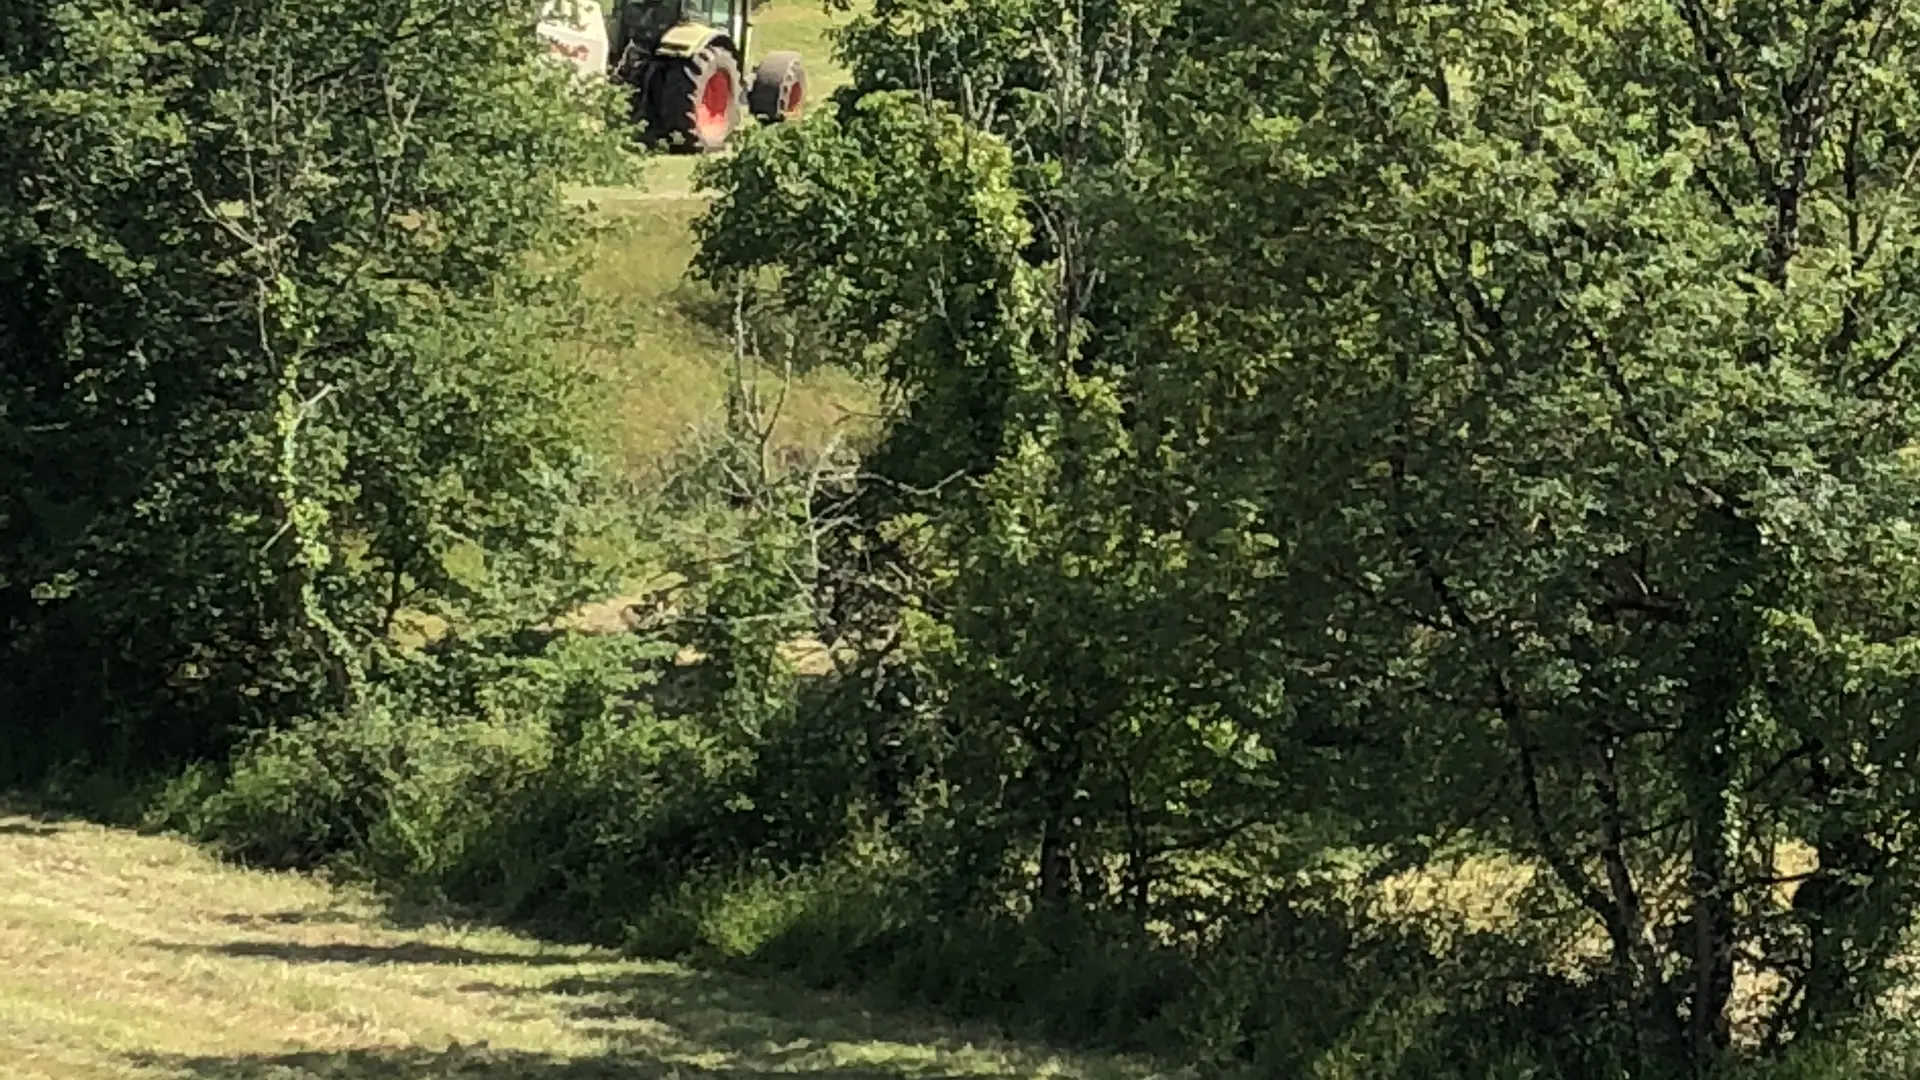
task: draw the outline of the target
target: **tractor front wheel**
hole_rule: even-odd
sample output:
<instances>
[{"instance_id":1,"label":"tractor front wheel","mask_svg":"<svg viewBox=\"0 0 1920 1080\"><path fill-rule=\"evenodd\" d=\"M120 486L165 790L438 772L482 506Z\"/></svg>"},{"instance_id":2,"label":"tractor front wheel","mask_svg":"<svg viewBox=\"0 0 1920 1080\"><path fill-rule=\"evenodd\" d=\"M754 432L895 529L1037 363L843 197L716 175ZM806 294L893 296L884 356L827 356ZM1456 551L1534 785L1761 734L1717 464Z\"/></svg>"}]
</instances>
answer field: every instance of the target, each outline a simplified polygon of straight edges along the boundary
<instances>
[{"instance_id":1,"label":"tractor front wheel","mask_svg":"<svg viewBox=\"0 0 1920 1080\"><path fill-rule=\"evenodd\" d=\"M782 51L768 54L757 67L748 96L751 115L766 123L798 120L801 115L807 98L807 78L799 53Z\"/></svg>"},{"instance_id":2,"label":"tractor front wheel","mask_svg":"<svg viewBox=\"0 0 1920 1080\"><path fill-rule=\"evenodd\" d=\"M741 108L741 78L738 63L729 51L709 47L681 64L669 67L663 80L659 100L659 126L663 133L681 145L700 151L712 152L722 148L739 123Z\"/></svg>"}]
</instances>

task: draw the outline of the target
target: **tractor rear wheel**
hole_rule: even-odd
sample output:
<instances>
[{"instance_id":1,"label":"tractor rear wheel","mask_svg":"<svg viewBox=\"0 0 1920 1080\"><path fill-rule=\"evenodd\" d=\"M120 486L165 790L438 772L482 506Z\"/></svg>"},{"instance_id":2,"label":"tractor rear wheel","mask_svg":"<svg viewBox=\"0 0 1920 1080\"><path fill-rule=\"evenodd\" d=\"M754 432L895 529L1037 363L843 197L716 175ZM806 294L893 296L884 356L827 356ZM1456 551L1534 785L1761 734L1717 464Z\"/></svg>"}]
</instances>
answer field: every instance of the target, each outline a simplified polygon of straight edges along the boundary
<instances>
[{"instance_id":1,"label":"tractor rear wheel","mask_svg":"<svg viewBox=\"0 0 1920 1080\"><path fill-rule=\"evenodd\" d=\"M682 63L668 67L662 80L658 102L658 127L662 133L681 145L700 151L716 151L722 148L739 123L741 109L741 79L738 63L732 54L724 49L708 48Z\"/></svg>"},{"instance_id":2,"label":"tractor rear wheel","mask_svg":"<svg viewBox=\"0 0 1920 1080\"><path fill-rule=\"evenodd\" d=\"M764 123L799 120L806 101L807 79L800 55L796 52L784 51L769 54L758 64L748 95L750 113Z\"/></svg>"}]
</instances>

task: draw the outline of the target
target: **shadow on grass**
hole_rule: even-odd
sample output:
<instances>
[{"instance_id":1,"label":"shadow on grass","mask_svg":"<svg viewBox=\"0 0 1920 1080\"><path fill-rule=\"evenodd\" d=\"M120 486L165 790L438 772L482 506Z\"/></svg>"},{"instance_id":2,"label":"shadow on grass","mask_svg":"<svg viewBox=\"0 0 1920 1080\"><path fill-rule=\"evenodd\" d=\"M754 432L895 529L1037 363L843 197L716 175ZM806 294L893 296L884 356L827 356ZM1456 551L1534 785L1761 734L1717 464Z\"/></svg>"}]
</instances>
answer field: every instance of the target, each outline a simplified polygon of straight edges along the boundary
<instances>
[{"instance_id":1,"label":"shadow on grass","mask_svg":"<svg viewBox=\"0 0 1920 1080\"><path fill-rule=\"evenodd\" d=\"M0 790L0 836L50 837L63 831L77 820L73 815L61 812L45 804L44 800L36 799L16 791Z\"/></svg>"},{"instance_id":2,"label":"shadow on grass","mask_svg":"<svg viewBox=\"0 0 1920 1080\"><path fill-rule=\"evenodd\" d=\"M339 943L311 945L283 942L235 942L214 946L185 945L161 942L153 945L158 948L234 958L257 958L311 964L478 966L501 965L525 966L578 965L584 961L579 955L556 954L495 953L414 942L380 945Z\"/></svg>"},{"instance_id":3,"label":"shadow on grass","mask_svg":"<svg viewBox=\"0 0 1920 1080\"><path fill-rule=\"evenodd\" d=\"M288 911L258 914L250 913L235 913L221 916L219 921L233 926L320 926L351 925L360 922L360 918L350 912L328 909L312 911Z\"/></svg>"},{"instance_id":4,"label":"shadow on grass","mask_svg":"<svg viewBox=\"0 0 1920 1080\"><path fill-rule=\"evenodd\" d=\"M662 968L599 976L572 976L538 988L512 988L512 992L559 996L570 1018L612 1041L621 1038L619 1024L639 1018L666 1022L689 1042L735 1052L754 1052L798 1040L856 1043L907 1039L935 1049L956 1049L957 1041L926 1038L927 1031L904 1032L912 1024L893 1012L881 1018L854 1000L769 980L752 979L685 968Z\"/></svg>"},{"instance_id":5,"label":"shadow on grass","mask_svg":"<svg viewBox=\"0 0 1920 1080\"><path fill-rule=\"evenodd\" d=\"M34 821L0 821L0 836L14 836L34 838L44 838L56 835L63 831L59 827Z\"/></svg>"},{"instance_id":6,"label":"shadow on grass","mask_svg":"<svg viewBox=\"0 0 1920 1080\"><path fill-rule=\"evenodd\" d=\"M803 1059L804 1051L730 1064L707 1066L672 1062L641 1054L617 1054L587 1058L565 1058L533 1053L476 1049L458 1049L441 1052L414 1050L356 1050L339 1052L205 1057L140 1057L132 1064L183 1080L481 1080L772 1080L777 1077L829 1080L986 1080L1003 1074L992 1072L962 1072L909 1065L895 1068L866 1065L811 1064Z\"/></svg>"},{"instance_id":7,"label":"shadow on grass","mask_svg":"<svg viewBox=\"0 0 1920 1080\"><path fill-rule=\"evenodd\" d=\"M1062 1073L1050 1053L1025 1049L982 1031L957 1030L923 1011L872 1007L858 998L815 990L778 980L666 966L598 975L570 975L537 987L470 983L461 990L541 999L572 1027L623 1054L659 1053L662 1046L689 1050L705 1065L719 1058L731 1072L688 1071L685 1076L819 1076L847 1080L912 1077L921 1080L1053 1075L1101 1080L1143 1076L1138 1068L1115 1063L1088 1063Z\"/></svg>"},{"instance_id":8,"label":"shadow on grass","mask_svg":"<svg viewBox=\"0 0 1920 1080\"><path fill-rule=\"evenodd\" d=\"M265 931L291 927L363 926L403 934L430 930L511 928L551 946L594 947L602 943L579 933L569 933L566 926L553 927L530 920L507 920L488 910L438 901L422 901L374 893L366 895L364 904L347 907L329 905L287 909L270 912L233 912L218 916L218 921L230 926ZM352 962L379 963L378 958L308 958L288 956L290 962L310 959L314 962ZM527 954L509 954L489 962L512 963L536 959ZM393 961L399 963L435 963L440 961L425 959ZM536 962L562 962L547 956ZM456 960L460 963L483 962L472 960Z\"/></svg>"}]
</instances>

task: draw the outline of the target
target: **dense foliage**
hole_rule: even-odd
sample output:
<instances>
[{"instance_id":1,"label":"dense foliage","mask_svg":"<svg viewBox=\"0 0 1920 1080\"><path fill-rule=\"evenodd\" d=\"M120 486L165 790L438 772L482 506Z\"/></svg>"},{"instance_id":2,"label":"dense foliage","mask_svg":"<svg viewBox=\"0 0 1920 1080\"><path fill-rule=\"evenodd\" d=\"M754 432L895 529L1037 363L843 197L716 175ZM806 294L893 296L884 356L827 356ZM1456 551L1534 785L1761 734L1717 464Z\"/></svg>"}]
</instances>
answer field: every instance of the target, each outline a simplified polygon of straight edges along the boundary
<instances>
[{"instance_id":1,"label":"dense foliage","mask_svg":"<svg viewBox=\"0 0 1920 1080\"><path fill-rule=\"evenodd\" d=\"M0 716L49 762L188 763L153 811L256 861L335 867L655 952L758 963L1249 1075L1323 1077L1896 1076L1915 1060L1899 1035L1920 884L1916 343L1920 92L1906 77L1920 18L1897 1L1475 0L1460 3L874 0L839 35L854 80L827 115L759 132L711 166L697 276L883 388L891 408L873 446L784 469L768 459L764 411L737 380L726 429L693 449L637 522L681 583L658 619L627 635L561 632L554 617L604 583L586 553L637 524L597 501L569 377L545 345L566 312L558 181L601 160L509 16L336 1L142 10L64 0L1 20L0 459L17 479L0 492ZM451 628L425 652L393 644L397 622L430 614ZM488 47L436 65L442 25ZM803 675L794 656L807 637L831 670ZM79 33L80 18L118 19L112 38Z\"/></svg>"},{"instance_id":2,"label":"dense foliage","mask_svg":"<svg viewBox=\"0 0 1920 1080\"><path fill-rule=\"evenodd\" d=\"M765 143L724 171L705 256L710 274L777 268L788 296L869 349L907 404L876 461L883 469L985 419L998 422L993 456L945 461L978 481L965 494L889 507L931 515L924 565L946 574L918 598L940 633L925 640L963 745L994 760L942 778L997 847L1033 859L1032 899L1156 916L1154 859L1245 824L1315 819L1415 868L1457 837L1525 858L1563 913L1529 919L1595 1002L1606 1057L1677 1072L1717 1060L1739 1036L1774 1046L1844 1026L1876 997L1912 925L1913 630L1912 234L1906 218L1917 98L1895 73L1918 28L1899 6L1679 4L1213 5L1203 14L1143 2L1073 5L879 3L845 38L862 82L833 125ZM915 196L1001 154L1021 218L985 235L956 213L917 214ZM938 165L935 137L894 151L869 136L913 119L966 132ZM978 353L926 338L926 326L999 346ZM863 171L833 160L840 146L871 162Z\"/></svg>"},{"instance_id":3,"label":"dense foliage","mask_svg":"<svg viewBox=\"0 0 1920 1080\"><path fill-rule=\"evenodd\" d=\"M544 346L568 319L570 278L558 262L578 228L556 200L559 182L613 164L611 143L583 136L583 99L533 50L526 21L507 6L335 2L150 4L64 0L0 8L0 569L0 711L14 727L1 773L79 759L110 768L219 755L241 734L319 711L350 707L384 662L381 647L402 615L456 617L479 624L530 608L564 609L585 579L569 569L593 478L580 452L570 379ZM484 552L484 573L457 574L459 550Z\"/></svg>"}]
</instances>

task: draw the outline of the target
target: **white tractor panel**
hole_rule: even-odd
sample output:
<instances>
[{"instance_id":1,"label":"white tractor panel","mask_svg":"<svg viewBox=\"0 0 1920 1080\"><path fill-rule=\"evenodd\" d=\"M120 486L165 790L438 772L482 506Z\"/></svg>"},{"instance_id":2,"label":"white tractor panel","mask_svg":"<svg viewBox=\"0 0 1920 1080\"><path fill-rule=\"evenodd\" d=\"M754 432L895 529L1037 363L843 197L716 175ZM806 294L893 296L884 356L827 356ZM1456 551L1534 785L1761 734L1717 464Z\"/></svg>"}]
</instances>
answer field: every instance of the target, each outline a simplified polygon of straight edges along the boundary
<instances>
[{"instance_id":1,"label":"white tractor panel","mask_svg":"<svg viewBox=\"0 0 1920 1080\"><path fill-rule=\"evenodd\" d=\"M575 66L584 75L603 78L607 70L610 47L605 16L600 5L592 0L545 0L537 30L552 55Z\"/></svg>"}]
</instances>

